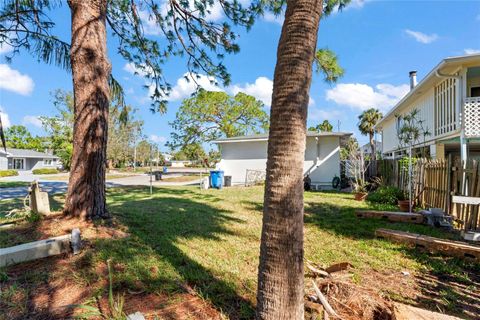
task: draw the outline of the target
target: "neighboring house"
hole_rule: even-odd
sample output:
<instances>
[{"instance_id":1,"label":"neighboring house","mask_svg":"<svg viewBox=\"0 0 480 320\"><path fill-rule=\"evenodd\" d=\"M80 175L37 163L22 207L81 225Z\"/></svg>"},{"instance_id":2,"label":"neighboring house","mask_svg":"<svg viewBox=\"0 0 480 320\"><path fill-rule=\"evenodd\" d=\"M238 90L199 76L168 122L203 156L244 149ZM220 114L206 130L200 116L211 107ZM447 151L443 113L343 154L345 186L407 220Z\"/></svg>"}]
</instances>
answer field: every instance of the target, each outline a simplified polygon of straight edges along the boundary
<instances>
[{"instance_id":1,"label":"neighboring house","mask_svg":"<svg viewBox=\"0 0 480 320\"><path fill-rule=\"evenodd\" d=\"M253 176L263 173L263 178L266 170L268 134L258 134L260 135L243 136L221 139L213 142L218 145L221 153L221 159L216 168L224 171L224 176L232 176L232 184L246 184L250 182L250 174ZM314 188L331 188L332 179L336 176L340 177L340 146L347 141L352 133L334 132L308 132L307 136L304 168L304 174L309 175Z\"/></svg>"},{"instance_id":2,"label":"neighboring house","mask_svg":"<svg viewBox=\"0 0 480 320\"><path fill-rule=\"evenodd\" d=\"M448 58L443 60L417 85L415 71L410 72L410 78L411 90L404 98L379 121L376 128L382 135L382 150L385 158L397 158L403 156L407 151L401 147L398 140L398 130L401 125L401 120L397 115L404 115L414 109L419 109L419 119L424 121L423 125L431 134L414 145L414 152L423 148L424 154L439 159L444 158L450 154L455 157L466 159L480 156L480 54Z\"/></svg>"},{"instance_id":3,"label":"neighboring house","mask_svg":"<svg viewBox=\"0 0 480 320\"><path fill-rule=\"evenodd\" d=\"M0 170L14 169L20 171L29 171L34 169L47 168L56 168L61 165L58 157L51 154L29 150L22 149L6 148L6 153L4 149L0 149Z\"/></svg>"},{"instance_id":4,"label":"neighboring house","mask_svg":"<svg viewBox=\"0 0 480 320\"><path fill-rule=\"evenodd\" d=\"M360 147L360 149L364 154L366 156L371 156L371 148L370 143L366 143L366 144ZM376 152L377 156L379 153L382 154L382 142L380 141L375 140L374 142L375 144Z\"/></svg>"},{"instance_id":5,"label":"neighboring house","mask_svg":"<svg viewBox=\"0 0 480 320\"><path fill-rule=\"evenodd\" d=\"M190 165L193 165L194 162L190 160L171 160L170 163L171 167L178 168L182 168L186 167Z\"/></svg>"}]
</instances>

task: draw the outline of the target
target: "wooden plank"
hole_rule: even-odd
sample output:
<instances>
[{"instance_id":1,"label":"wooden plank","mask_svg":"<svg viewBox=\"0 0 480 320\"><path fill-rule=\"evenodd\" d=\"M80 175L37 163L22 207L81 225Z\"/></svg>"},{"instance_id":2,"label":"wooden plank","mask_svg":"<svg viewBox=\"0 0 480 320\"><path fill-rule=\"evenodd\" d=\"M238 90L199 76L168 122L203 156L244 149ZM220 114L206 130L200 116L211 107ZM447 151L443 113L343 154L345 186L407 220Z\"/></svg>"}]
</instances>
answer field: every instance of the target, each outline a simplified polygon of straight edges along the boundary
<instances>
[{"instance_id":1,"label":"wooden plank","mask_svg":"<svg viewBox=\"0 0 480 320\"><path fill-rule=\"evenodd\" d=\"M377 237L391 240L395 242L415 245L418 247L424 248L429 251L434 252L438 252L450 256L461 258L473 259L479 261L480 261L480 246L474 246L464 242L446 240L413 233L386 229L378 229L374 232Z\"/></svg>"},{"instance_id":2,"label":"wooden plank","mask_svg":"<svg viewBox=\"0 0 480 320\"><path fill-rule=\"evenodd\" d=\"M360 218L376 218L388 220L394 222L406 222L418 224L423 224L423 215L414 213L397 212L383 211L360 210L356 212L356 216Z\"/></svg>"},{"instance_id":3,"label":"wooden plank","mask_svg":"<svg viewBox=\"0 0 480 320\"><path fill-rule=\"evenodd\" d=\"M476 197L458 196L453 196L452 198L452 202L455 203L459 204L476 205L480 205L480 197Z\"/></svg>"}]
</instances>

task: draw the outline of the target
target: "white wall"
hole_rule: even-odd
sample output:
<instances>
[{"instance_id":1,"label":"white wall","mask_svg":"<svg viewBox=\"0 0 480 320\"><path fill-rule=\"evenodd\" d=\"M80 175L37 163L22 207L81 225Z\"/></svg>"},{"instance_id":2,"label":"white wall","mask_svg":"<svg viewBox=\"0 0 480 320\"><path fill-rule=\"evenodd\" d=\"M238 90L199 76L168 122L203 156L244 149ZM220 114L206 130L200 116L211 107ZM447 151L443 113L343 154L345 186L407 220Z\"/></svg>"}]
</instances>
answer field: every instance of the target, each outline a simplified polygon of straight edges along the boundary
<instances>
[{"instance_id":1,"label":"white wall","mask_svg":"<svg viewBox=\"0 0 480 320\"><path fill-rule=\"evenodd\" d=\"M7 170L8 168L8 161L6 157L1 155L0 156L0 170Z\"/></svg>"},{"instance_id":2,"label":"white wall","mask_svg":"<svg viewBox=\"0 0 480 320\"><path fill-rule=\"evenodd\" d=\"M415 108L419 110L418 119L424 120L424 127L430 131L431 135L426 138L426 142L430 141L434 139L434 88L430 88L429 90L422 94L412 103L405 108L396 112L400 115L405 115ZM398 149L399 145L397 130L396 118L393 114L388 120L384 122L382 131L383 153L388 153Z\"/></svg>"},{"instance_id":3,"label":"white wall","mask_svg":"<svg viewBox=\"0 0 480 320\"><path fill-rule=\"evenodd\" d=\"M232 184L245 184L246 169L265 171L267 159L267 141L244 141L242 142L236 142L222 143L220 146L222 156L221 161L217 164L217 168L224 171L226 176L232 176ZM317 163L317 143L315 137L308 137L305 156L304 168L304 172L310 171L310 177L313 184L322 184L329 187L334 176L340 176L340 166L339 137L320 137L319 152L320 156Z\"/></svg>"}]
</instances>

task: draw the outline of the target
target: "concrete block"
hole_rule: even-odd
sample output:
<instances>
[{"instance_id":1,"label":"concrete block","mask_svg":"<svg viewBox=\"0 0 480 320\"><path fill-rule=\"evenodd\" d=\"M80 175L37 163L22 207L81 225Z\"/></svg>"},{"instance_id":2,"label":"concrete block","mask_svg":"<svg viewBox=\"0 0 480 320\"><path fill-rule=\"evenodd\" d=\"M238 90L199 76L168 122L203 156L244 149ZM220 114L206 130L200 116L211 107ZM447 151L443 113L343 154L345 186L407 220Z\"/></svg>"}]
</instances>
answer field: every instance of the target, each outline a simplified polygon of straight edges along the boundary
<instances>
[{"instance_id":1,"label":"concrete block","mask_svg":"<svg viewBox=\"0 0 480 320\"><path fill-rule=\"evenodd\" d=\"M49 256L61 254L70 250L71 235L65 235L44 240L37 241L7 248L0 249L0 267L37 259L44 258Z\"/></svg>"},{"instance_id":2,"label":"concrete block","mask_svg":"<svg viewBox=\"0 0 480 320\"><path fill-rule=\"evenodd\" d=\"M80 252L82 244L81 241L80 230L77 228L76 228L72 230L71 238L71 242L73 253L73 254L77 254Z\"/></svg>"}]
</instances>

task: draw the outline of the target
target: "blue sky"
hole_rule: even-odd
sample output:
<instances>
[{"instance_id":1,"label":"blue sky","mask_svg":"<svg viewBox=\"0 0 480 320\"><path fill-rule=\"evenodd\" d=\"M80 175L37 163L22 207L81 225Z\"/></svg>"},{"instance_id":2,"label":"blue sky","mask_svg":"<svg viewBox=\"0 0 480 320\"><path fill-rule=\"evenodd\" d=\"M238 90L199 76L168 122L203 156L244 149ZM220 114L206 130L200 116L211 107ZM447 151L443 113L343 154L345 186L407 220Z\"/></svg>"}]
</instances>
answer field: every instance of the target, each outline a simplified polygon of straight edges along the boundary
<instances>
[{"instance_id":1,"label":"blue sky","mask_svg":"<svg viewBox=\"0 0 480 320\"><path fill-rule=\"evenodd\" d=\"M315 75L312 84L308 124L313 125L325 119L330 120L336 129L340 120L340 130L353 132L362 144L367 142L367 137L359 135L356 128L358 115L365 109L373 106L387 112L408 90L408 71L417 69L419 81L445 57L480 52L480 1L365 1L355 0L350 7L340 13L336 13L322 21L318 38L318 47L328 47L336 52L346 72L345 76L333 85L324 84L321 75ZM37 117L41 115L51 115L55 113L50 93L57 88L72 90L71 76L59 68L37 62L35 58L25 53L16 56L11 64L6 63L4 56L8 49L1 47L0 52L0 110L3 120L9 124L25 124L36 134L42 134ZM232 76L232 85L226 88L213 88L205 78L199 82L206 84L206 89L224 90L231 93L242 91L253 95L265 102L267 112L269 107L277 44L280 33L282 19L268 14L259 20L249 32L239 30L241 52L226 58L225 63ZM185 82L182 77L186 72L185 62L180 59L173 59L164 66L166 77L174 87L166 114L152 114L149 109L148 91L142 87L146 83L142 77L131 73L132 69L116 52L115 44L110 40L109 50L114 74L127 92L127 103L139 109L138 115L145 123L144 132L153 141L163 145L170 136L170 129L168 122L173 120L181 100L191 94L194 84ZM68 7L65 5L51 14L57 25L55 32L63 39L69 41L70 18ZM221 21L225 16L214 10L212 18ZM155 37L155 27L146 28Z\"/></svg>"}]
</instances>

